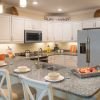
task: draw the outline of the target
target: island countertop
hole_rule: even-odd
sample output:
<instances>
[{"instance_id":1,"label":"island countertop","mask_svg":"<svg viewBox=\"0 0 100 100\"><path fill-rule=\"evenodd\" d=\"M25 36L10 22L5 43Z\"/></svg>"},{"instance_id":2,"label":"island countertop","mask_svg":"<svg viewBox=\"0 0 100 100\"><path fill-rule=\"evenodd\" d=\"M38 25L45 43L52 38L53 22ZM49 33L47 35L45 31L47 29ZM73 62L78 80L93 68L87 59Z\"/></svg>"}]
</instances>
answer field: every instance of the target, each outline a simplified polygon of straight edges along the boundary
<instances>
[{"instance_id":1,"label":"island countertop","mask_svg":"<svg viewBox=\"0 0 100 100\"><path fill-rule=\"evenodd\" d=\"M99 90L100 92L100 77L93 77L89 78L81 79L75 76L71 73L71 66L70 68L66 66L66 67L61 66L57 65L51 65L54 66L58 69L57 72L58 72L65 77L65 80L61 81L62 82L52 83L53 88L66 92L74 94L78 96L81 96L86 98L91 97L97 93ZM41 81L45 81L44 78L50 71L51 73L51 70L47 70L49 69L42 67L44 68L37 68L33 61L30 60L25 58L26 57L15 57L15 58L11 60L7 59L6 60L7 63L9 64L11 62L13 63L7 66L3 67L0 68L4 68L7 69L10 73L11 75L18 76L18 74L14 72L14 69L18 67L19 66L27 66L32 69L31 70L31 71L27 73L24 73L22 74L32 79ZM52 66L46 63L41 63L43 67L44 66ZM66 79L67 78L69 79Z\"/></svg>"}]
</instances>

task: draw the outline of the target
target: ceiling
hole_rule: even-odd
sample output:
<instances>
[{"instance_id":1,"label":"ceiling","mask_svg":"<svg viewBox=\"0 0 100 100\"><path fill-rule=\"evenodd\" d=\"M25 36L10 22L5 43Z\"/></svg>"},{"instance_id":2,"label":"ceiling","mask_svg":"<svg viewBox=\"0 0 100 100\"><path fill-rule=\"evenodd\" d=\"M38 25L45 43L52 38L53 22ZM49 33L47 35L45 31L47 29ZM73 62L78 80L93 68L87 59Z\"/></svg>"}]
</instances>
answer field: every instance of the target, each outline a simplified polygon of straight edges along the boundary
<instances>
[{"instance_id":1,"label":"ceiling","mask_svg":"<svg viewBox=\"0 0 100 100\"><path fill-rule=\"evenodd\" d=\"M60 8L64 9L63 10L63 13L67 13L74 12L78 11L83 10L94 8L100 7L100 0L38 0L39 4L34 6L32 3L33 0L28 0L28 7L26 8L32 9L46 13L57 13L57 9ZM16 5L19 6L19 0L2 0L2 2L12 5Z\"/></svg>"}]
</instances>

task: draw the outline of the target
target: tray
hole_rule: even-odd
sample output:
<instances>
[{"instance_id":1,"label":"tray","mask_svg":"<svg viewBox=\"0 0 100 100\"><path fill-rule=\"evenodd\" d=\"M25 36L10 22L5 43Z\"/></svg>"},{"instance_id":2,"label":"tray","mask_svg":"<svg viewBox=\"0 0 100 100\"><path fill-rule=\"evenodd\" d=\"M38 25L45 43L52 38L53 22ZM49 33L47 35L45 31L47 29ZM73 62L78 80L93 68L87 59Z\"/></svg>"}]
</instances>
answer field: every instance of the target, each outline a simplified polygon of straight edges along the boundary
<instances>
[{"instance_id":1,"label":"tray","mask_svg":"<svg viewBox=\"0 0 100 100\"><path fill-rule=\"evenodd\" d=\"M100 66L96 66L93 68L96 68L97 72L84 73L81 73L75 69L73 69L71 70L73 74L80 78L86 78L93 77L100 76ZM98 72L98 70L99 70L99 71Z\"/></svg>"}]
</instances>

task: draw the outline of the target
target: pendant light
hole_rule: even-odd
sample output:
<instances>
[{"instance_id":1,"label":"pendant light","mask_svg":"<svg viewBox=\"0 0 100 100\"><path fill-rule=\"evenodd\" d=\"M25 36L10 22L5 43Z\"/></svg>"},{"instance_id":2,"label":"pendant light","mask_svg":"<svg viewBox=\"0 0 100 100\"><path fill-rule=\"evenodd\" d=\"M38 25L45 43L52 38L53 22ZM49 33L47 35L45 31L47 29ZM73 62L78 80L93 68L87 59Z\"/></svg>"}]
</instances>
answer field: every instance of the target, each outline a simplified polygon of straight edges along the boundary
<instances>
[{"instance_id":1,"label":"pendant light","mask_svg":"<svg viewBox=\"0 0 100 100\"><path fill-rule=\"evenodd\" d=\"M27 0L20 0L20 7L24 7L23 8L27 6Z\"/></svg>"},{"instance_id":2,"label":"pendant light","mask_svg":"<svg viewBox=\"0 0 100 100\"><path fill-rule=\"evenodd\" d=\"M4 13L3 12L3 5L1 1L1 0L0 1L0 14Z\"/></svg>"}]
</instances>

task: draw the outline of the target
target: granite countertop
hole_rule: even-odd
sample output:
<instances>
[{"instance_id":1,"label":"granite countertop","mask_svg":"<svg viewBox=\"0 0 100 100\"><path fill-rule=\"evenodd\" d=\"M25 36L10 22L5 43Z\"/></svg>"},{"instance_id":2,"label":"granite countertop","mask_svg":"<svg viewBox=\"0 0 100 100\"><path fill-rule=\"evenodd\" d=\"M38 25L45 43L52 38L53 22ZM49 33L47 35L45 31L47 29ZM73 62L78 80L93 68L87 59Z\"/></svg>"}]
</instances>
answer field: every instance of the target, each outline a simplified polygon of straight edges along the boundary
<instances>
[{"instance_id":1,"label":"granite countertop","mask_svg":"<svg viewBox=\"0 0 100 100\"><path fill-rule=\"evenodd\" d=\"M66 55L77 56L77 53L72 53L68 51L66 52L61 53L53 52L48 53L44 52L40 55L42 56L47 56L60 55ZM21 53L16 53L17 57L18 55L21 56L25 56L25 53L23 52ZM34 54L34 52L31 52L31 56L30 57L34 56L35 57L39 54Z\"/></svg>"},{"instance_id":2,"label":"granite countertop","mask_svg":"<svg viewBox=\"0 0 100 100\"><path fill-rule=\"evenodd\" d=\"M52 53L48 53L48 56L57 55L68 55L73 56L77 56L77 53L66 52L60 53L54 52L50 52Z\"/></svg>"},{"instance_id":3,"label":"granite countertop","mask_svg":"<svg viewBox=\"0 0 100 100\"><path fill-rule=\"evenodd\" d=\"M57 71L66 78L68 78L70 79L66 79L61 82L53 83L52 84L53 88L66 92L71 93L76 95L81 96L85 98L85 97L89 97L93 96L96 92L100 91L100 77L93 77L89 78L81 79L73 75L70 70L72 69L66 66L66 67L59 66L57 65L54 66L57 67L58 70ZM22 74L32 79L38 80L41 81L45 81L44 78L48 73L49 72L51 72L51 70L47 70L47 68L44 68L50 66L50 65L46 63L42 63L41 61L42 66L46 66L42 68L40 68L38 69L34 63L34 61L32 61L28 59L27 59L24 57L15 57L12 61L8 59L6 59L6 61L9 65L10 61L13 63L8 66L2 67L3 68L7 69L10 73L11 75L18 76L18 74L13 72L14 69L19 66L23 66L24 65L29 67L30 69L31 67L31 71L27 73L24 73Z\"/></svg>"}]
</instances>

